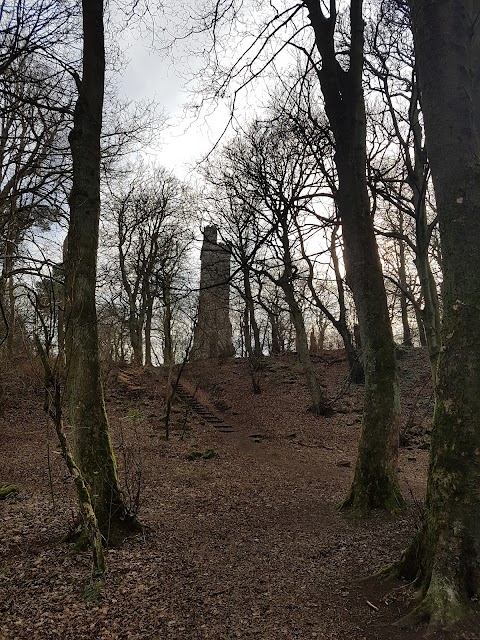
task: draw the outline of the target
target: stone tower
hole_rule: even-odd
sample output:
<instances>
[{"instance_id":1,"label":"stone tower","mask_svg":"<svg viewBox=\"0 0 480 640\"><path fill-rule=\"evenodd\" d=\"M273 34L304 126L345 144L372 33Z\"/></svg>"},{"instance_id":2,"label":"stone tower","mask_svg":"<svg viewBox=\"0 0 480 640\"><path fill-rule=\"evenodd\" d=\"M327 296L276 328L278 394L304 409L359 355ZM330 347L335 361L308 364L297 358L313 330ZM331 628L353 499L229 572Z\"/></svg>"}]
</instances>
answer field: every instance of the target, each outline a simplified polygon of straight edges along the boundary
<instances>
[{"instance_id":1,"label":"stone tower","mask_svg":"<svg viewBox=\"0 0 480 640\"><path fill-rule=\"evenodd\" d=\"M219 357L228 357L234 355L234 350L232 340L232 329L229 317L230 287L230 251L222 244L217 242L217 228L213 226L207 226L204 231L204 238L201 253L201 267L198 318L194 336L191 358L195 360Z\"/></svg>"}]
</instances>

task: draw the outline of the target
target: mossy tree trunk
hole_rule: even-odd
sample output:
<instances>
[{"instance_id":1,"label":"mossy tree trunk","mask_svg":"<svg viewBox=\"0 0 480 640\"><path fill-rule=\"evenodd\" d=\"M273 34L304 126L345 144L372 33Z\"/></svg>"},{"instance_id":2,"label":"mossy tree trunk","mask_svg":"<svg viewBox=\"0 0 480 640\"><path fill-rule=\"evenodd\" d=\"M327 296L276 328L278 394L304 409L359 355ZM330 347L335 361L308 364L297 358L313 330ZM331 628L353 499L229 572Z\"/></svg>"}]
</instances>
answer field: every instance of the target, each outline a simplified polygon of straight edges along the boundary
<instances>
[{"instance_id":1,"label":"mossy tree trunk","mask_svg":"<svg viewBox=\"0 0 480 640\"><path fill-rule=\"evenodd\" d=\"M68 417L73 428L74 456L88 487L97 520L103 536L107 541L116 525L124 522L125 510L119 488L116 464L112 447L100 378L97 320L95 298L96 270L100 209L100 136L102 124L105 61L102 0L83 0L83 75L78 81L78 96L74 116L74 125L69 137L73 162L73 183L69 201L70 207L70 221L68 235L68 249L65 267L66 289L66 338Z\"/></svg>"},{"instance_id":2,"label":"mossy tree trunk","mask_svg":"<svg viewBox=\"0 0 480 640\"><path fill-rule=\"evenodd\" d=\"M396 568L405 577L418 580L423 598L412 617L429 618L432 624L447 624L461 618L472 602L480 597L480 254L480 122L475 115L475 103L478 98L478 88L475 84L480 38L478 19L480 3L463 0L412 0L412 18L428 150L437 203L444 269L444 310L441 348L438 363L437 388L427 492L426 516L423 527Z\"/></svg>"},{"instance_id":3,"label":"mossy tree trunk","mask_svg":"<svg viewBox=\"0 0 480 640\"><path fill-rule=\"evenodd\" d=\"M338 177L337 203L342 225L347 281L353 293L359 321L364 363L365 381L364 412L354 479L350 492L343 506L359 513L367 513L372 509L395 511L403 504L397 481L397 469L399 426L399 395L395 352L381 265L374 230L367 187L366 168L366 119L362 80L363 64L364 23L362 13L362 0L350 0L350 45L348 70L343 69L336 57L335 42L336 11L334 2L330 3L330 15L326 17L318 0L306 0L305 4L315 35L316 45L322 60L322 65L318 72L326 112L335 140L335 160Z\"/></svg>"},{"instance_id":4,"label":"mossy tree trunk","mask_svg":"<svg viewBox=\"0 0 480 640\"><path fill-rule=\"evenodd\" d=\"M86 536L92 550L93 560L93 574L98 577L104 574L106 570L106 565L103 551L102 536L94 510L90 493L81 472L72 455L66 437L63 423L61 389L59 374L59 360L53 370L46 350L39 338L35 336L36 345L44 368L45 382L45 399L44 408L48 417L53 421L63 456L76 488L82 522Z\"/></svg>"}]
</instances>

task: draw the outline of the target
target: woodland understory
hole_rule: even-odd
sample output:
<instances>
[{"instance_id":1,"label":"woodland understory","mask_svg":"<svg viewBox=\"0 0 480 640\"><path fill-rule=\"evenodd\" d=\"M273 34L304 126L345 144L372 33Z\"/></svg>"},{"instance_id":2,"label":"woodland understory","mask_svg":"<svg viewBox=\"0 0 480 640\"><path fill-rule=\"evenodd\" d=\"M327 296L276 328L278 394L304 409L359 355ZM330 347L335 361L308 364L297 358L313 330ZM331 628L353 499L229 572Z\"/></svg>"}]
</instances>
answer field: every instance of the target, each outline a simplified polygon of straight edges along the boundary
<instances>
[{"instance_id":1,"label":"woodland understory","mask_svg":"<svg viewBox=\"0 0 480 640\"><path fill-rule=\"evenodd\" d=\"M422 349L411 349L400 359L402 402L400 482L408 507L398 515L355 519L337 511L352 479L361 413L362 386L349 385L335 403L332 417L318 417L307 411L308 390L293 354L266 358L261 378L262 394L252 394L248 364L244 359L188 365L182 380L203 406L222 418L234 431L221 433L178 400L173 407L171 438L165 441L163 421L167 377L161 368L112 370L107 386L106 399L123 490L133 499L141 471L139 518L146 528L143 532L106 551L108 569L100 591L91 586L91 553L69 554L69 545L62 541L76 515L76 496L54 434L42 413L43 381L37 368L26 362L4 388L1 445L4 456L3 473L20 488L16 496L0 502L2 528L0 598L2 640L59 638L63 640L126 639L290 639L415 640L425 637L427 626L395 626L414 603L414 587L403 581L363 580L398 557L422 519L432 400L428 355ZM328 351L315 358L315 367L331 398L345 383L348 368L343 351ZM479 618L474 612L461 626L431 635L439 640L476 639Z\"/></svg>"}]
</instances>

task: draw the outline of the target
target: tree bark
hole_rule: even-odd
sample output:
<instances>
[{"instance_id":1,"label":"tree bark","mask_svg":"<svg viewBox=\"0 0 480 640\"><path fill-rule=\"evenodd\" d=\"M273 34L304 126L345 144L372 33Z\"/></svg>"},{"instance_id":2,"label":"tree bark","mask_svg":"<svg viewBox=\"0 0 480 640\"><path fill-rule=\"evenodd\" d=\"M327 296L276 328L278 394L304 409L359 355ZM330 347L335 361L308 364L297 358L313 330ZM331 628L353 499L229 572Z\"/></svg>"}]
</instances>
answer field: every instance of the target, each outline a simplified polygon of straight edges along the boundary
<instances>
[{"instance_id":1,"label":"tree bark","mask_svg":"<svg viewBox=\"0 0 480 640\"><path fill-rule=\"evenodd\" d=\"M93 555L93 573L98 577L105 573L106 566L102 542L102 536L95 513L89 489L83 477L80 469L73 457L66 438L63 422L61 388L58 369L52 369L47 352L36 335L36 345L44 368L45 382L45 410L49 418L53 421L63 456L70 474L76 487L82 521Z\"/></svg>"},{"instance_id":2,"label":"tree bark","mask_svg":"<svg viewBox=\"0 0 480 640\"><path fill-rule=\"evenodd\" d=\"M405 246L403 241L399 239L399 259L398 272L400 288L400 301L402 325L403 333L402 344L407 347L412 347L413 345L411 332L409 323L408 310L408 302L406 294L404 293L407 289L406 265ZM400 234L403 234L403 213L400 213Z\"/></svg>"},{"instance_id":3,"label":"tree bark","mask_svg":"<svg viewBox=\"0 0 480 640\"><path fill-rule=\"evenodd\" d=\"M14 350L15 330L16 317L15 300L15 286L13 276L10 275L8 279L8 297L9 301L8 312L8 318L9 330L7 338L7 361L12 363Z\"/></svg>"},{"instance_id":4,"label":"tree bark","mask_svg":"<svg viewBox=\"0 0 480 640\"><path fill-rule=\"evenodd\" d=\"M416 228L415 233L416 238L415 257L415 262L419 278L424 304L421 315L424 331L424 335L429 354L434 384L436 380L437 359L440 351L441 341L441 324L437 286L431 270L429 254L433 224L428 224L427 216L426 195L428 176L428 166L424 141L423 129L420 119L418 92L418 81L413 77L411 107L409 111L410 126L413 133L413 162L407 166L409 183L412 190L412 203L414 207Z\"/></svg>"},{"instance_id":5,"label":"tree bark","mask_svg":"<svg viewBox=\"0 0 480 640\"><path fill-rule=\"evenodd\" d=\"M128 324L129 328L129 333L133 354L133 364L139 367L143 366L143 341L144 319L143 314L137 315L135 304L134 302L130 309L129 322Z\"/></svg>"},{"instance_id":6,"label":"tree bark","mask_svg":"<svg viewBox=\"0 0 480 640\"><path fill-rule=\"evenodd\" d=\"M145 366L152 366L152 353L151 334L153 314L153 309L154 301L153 296L148 296L148 300L146 305L145 326L144 330L145 340Z\"/></svg>"},{"instance_id":7,"label":"tree bark","mask_svg":"<svg viewBox=\"0 0 480 640\"><path fill-rule=\"evenodd\" d=\"M427 343L426 338L424 325L420 305L415 304L414 307L415 314L419 335L419 342L422 347L427 347Z\"/></svg>"},{"instance_id":8,"label":"tree bark","mask_svg":"<svg viewBox=\"0 0 480 640\"><path fill-rule=\"evenodd\" d=\"M163 348L163 354L164 366L169 367L174 366L174 354L172 332L172 313L171 292L170 287L168 284L163 287L163 301L164 305L163 326L164 339Z\"/></svg>"},{"instance_id":9,"label":"tree bark","mask_svg":"<svg viewBox=\"0 0 480 640\"><path fill-rule=\"evenodd\" d=\"M245 343L245 352L249 359L250 364L254 371L258 369L262 355L262 351L260 337L260 332L255 314L255 310L250 279L249 267L245 259L241 265L243 280L243 291L242 296L244 300L245 306L243 314L244 318L243 334Z\"/></svg>"},{"instance_id":10,"label":"tree bark","mask_svg":"<svg viewBox=\"0 0 480 640\"><path fill-rule=\"evenodd\" d=\"M67 314L66 331L68 412L73 431L74 455L89 489L96 517L104 539L108 540L113 529L124 522L126 511L120 493L116 464L111 442L100 377L97 318L95 302L96 271L100 206L100 136L102 124L105 61L103 23L103 0L83 0L83 77L78 82L78 97L75 108L73 128L69 136L73 162L73 184L69 200L70 212L66 266L66 284Z\"/></svg>"},{"instance_id":11,"label":"tree bark","mask_svg":"<svg viewBox=\"0 0 480 640\"><path fill-rule=\"evenodd\" d=\"M342 225L347 281L353 293L359 321L363 351L365 379L364 411L353 485L342 506L360 514L376 509L397 511L403 504L398 485L399 397L395 352L381 265L374 230L367 187L366 168L366 116L362 82L364 29L362 13L362 0L351 0L350 9L351 38L349 68L346 72L336 59L335 42L336 13L325 18L319 0L307 0L305 4L315 33L316 45L322 59L322 66L318 73L325 104L325 110L335 138L335 160L338 177L338 207Z\"/></svg>"},{"instance_id":12,"label":"tree bark","mask_svg":"<svg viewBox=\"0 0 480 640\"><path fill-rule=\"evenodd\" d=\"M12 204L8 213L7 233L5 239L5 255L3 261L3 266L2 275L0 281L0 294L3 306L6 336L6 356L7 362L11 362L13 357L14 344L15 322L16 317L15 308L14 282L11 274L14 264L14 257L18 244L17 231L17 227L15 219L15 205Z\"/></svg>"},{"instance_id":13,"label":"tree bark","mask_svg":"<svg viewBox=\"0 0 480 640\"><path fill-rule=\"evenodd\" d=\"M249 272L247 264L242 266L244 284L245 302L245 320L248 325L249 342L246 345L248 355L257 359L261 358L262 352L260 337L260 332L256 318ZM253 352L252 350L251 339L253 336ZM245 338L247 338L247 334L245 334Z\"/></svg>"},{"instance_id":14,"label":"tree bark","mask_svg":"<svg viewBox=\"0 0 480 640\"><path fill-rule=\"evenodd\" d=\"M336 244L338 227L335 227L332 233L330 249L337 287L339 304L339 315L338 322L333 323L342 338L344 345L349 366L350 375L353 382L359 384L364 384L365 380L364 369L358 353L354 346L351 333L350 333L347 322L347 311L345 301L345 290L343 280L341 276L339 261L336 248Z\"/></svg>"},{"instance_id":15,"label":"tree bark","mask_svg":"<svg viewBox=\"0 0 480 640\"><path fill-rule=\"evenodd\" d=\"M57 325L58 355L60 363L61 369L64 370L65 364L65 333L66 325L65 312L66 308L65 291L65 266L68 250L68 240L65 238L62 249L62 263L59 269L59 275L62 281L56 285Z\"/></svg>"},{"instance_id":16,"label":"tree bark","mask_svg":"<svg viewBox=\"0 0 480 640\"><path fill-rule=\"evenodd\" d=\"M417 579L423 598L412 617L430 619L431 623L444 625L458 620L480 595L480 390L480 165L480 121L476 119L475 105L479 92L473 80L477 71L474 61L478 60L480 37L478 23L479 3L465 0L412 0L412 18L428 150L438 210L444 269L444 307L442 341L438 365L437 392L433 425L425 520L422 528L397 567L401 575Z\"/></svg>"},{"instance_id":17,"label":"tree bark","mask_svg":"<svg viewBox=\"0 0 480 640\"><path fill-rule=\"evenodd\" d=\"M417 241L417 247L416 262L424 303L421 315L426 345L428 350L432 372L433 381L436 382L437 363L441 345L441 323L439 303L436 283L431 268L428 252L429 240L426 244ZM423 223L419 220L417 227Z\"/></svg>"},{"instance_id":18,"label":"tree bark","mask_svg":"<svg viewBox=\"0 0 480 640\"><path fill-rule=\"evenodd\" d=\"M306 379L312 402L311 410L318 415L328 415L329 408L311 360L303 314L294 296L293 288L287 284L281 284L289 309L292 322L295 329L296 346L298 359L302 367Z\"/></svg>"},{"instance_id":19,"label":"tree bark","mask_svg":"<svg viewBox=\"0 0 480 640\"><path fill-rule=\"evenodd\" d=\"M283 352L282 341L280 334L279 325L279 316L273 312L267 311L271 329L271 349L270 351L271 355L277 355Z\"/></svg>"}]
</instances>

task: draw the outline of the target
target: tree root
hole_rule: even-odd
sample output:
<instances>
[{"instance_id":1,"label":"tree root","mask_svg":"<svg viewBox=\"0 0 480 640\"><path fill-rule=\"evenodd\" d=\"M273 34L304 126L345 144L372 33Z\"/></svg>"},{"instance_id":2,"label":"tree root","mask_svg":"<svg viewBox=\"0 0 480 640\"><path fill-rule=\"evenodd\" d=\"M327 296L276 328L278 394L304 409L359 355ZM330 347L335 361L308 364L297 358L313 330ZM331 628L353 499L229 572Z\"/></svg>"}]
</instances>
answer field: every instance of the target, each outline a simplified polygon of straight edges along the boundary
<instances>
[{"instance_id":1,"label":"tree root","mask_svg":"<svg viewBox=\"0 0 480 640\"><path fill-rule=\"evenodd\" d=\"M385 565L372 574L371 579L377 578L381 580L390 581L397 580L401 578L401 574L402 562L400 559L389 564Z\"/></svg>"},{"instance_id":2,"label":"tree root","mask_svg":"<svg viewBox=\"0 0 480 640\"><path fill-rule=\"evenodd\" d=\"M397 513L403 510L405 504L398 487L390 482L388 482L388 490L375 493L367 488L359 488L354 480L348 494L338 507L339 511L347 512L348 510L354 517L368 517L372 512L377 510L384 511L388 513Z\"/></svg>"},{"instance_id":3,"label":"tree root","mask_svg":"<svg viewBox=\"0 0 480 640\"><path fill-rule=\"evenodd\" d=\"M467 608L467 602L460 595L456 586L447 579L433 574L426 594L419 604L408 614L395 624L400 627L409 627L424 623L428 623L429 632L448 627L460 621L465 616Z\"/></svg>"},{"instance_id":4,"label":"tree root","mask_svg":"<svg viewBox=\"0 0 480 640\"><path fill-rule=\"evenodd\" d=\"M134 516L127 513L124 517L114 517L106 527L108 531L108 540L105 535L102 537L103 547L116 547L120 545L128 538L147 534L148 528L144 525ZM87 550L90 544L88 536L88 532L85 528L81 514L79 513L72 527L63 538L63 542L72 544L68 554L73 555L81 553Z\"/></svg>"}]
</instances>

